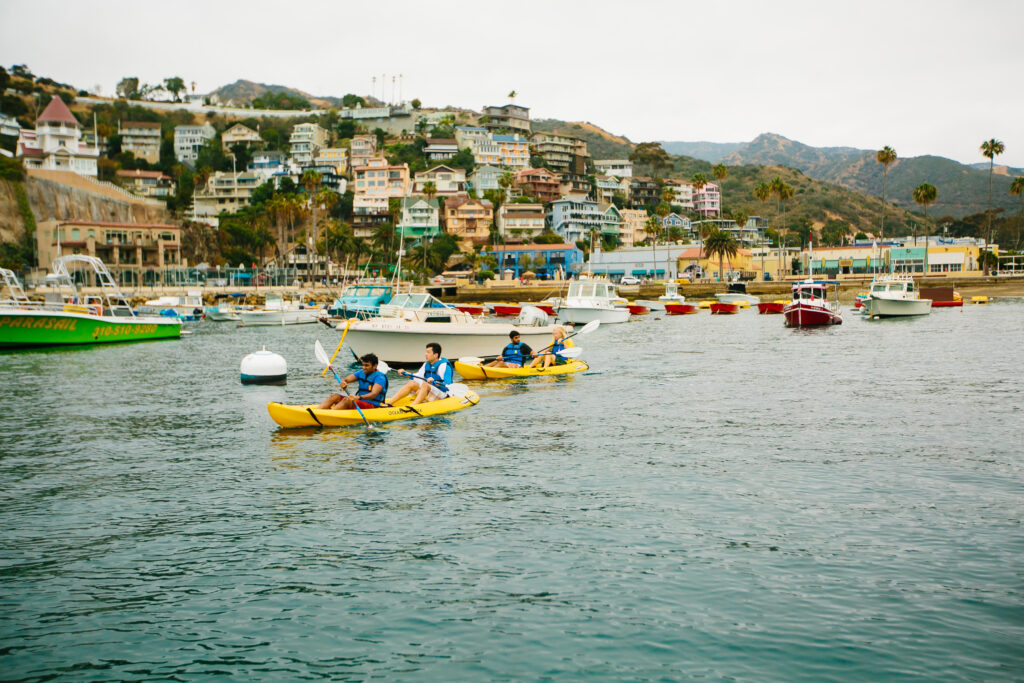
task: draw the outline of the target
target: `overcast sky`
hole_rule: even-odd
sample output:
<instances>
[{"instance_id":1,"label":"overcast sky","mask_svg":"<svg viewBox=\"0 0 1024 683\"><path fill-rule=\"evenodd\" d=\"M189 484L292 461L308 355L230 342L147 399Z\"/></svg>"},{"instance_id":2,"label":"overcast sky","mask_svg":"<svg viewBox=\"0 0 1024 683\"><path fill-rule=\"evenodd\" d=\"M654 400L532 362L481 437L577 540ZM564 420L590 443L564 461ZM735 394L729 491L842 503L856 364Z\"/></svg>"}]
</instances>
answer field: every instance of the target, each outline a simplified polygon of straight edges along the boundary
<instances>
[{"instance_id":1,"label":"overcast sky","mask_svg":"<svg viewBox=\"0 0 1024 683\"><path fill-rule=\"evenodd\" d=\"M204 92L239 79L287 85L318 95L368 94L372 76L386 74L385 100L391 98L391 77L402 73L404 99L420 98L426 106L456 105L475 109L504 102L512 89L533 117L589 121L632 140L745 141L769 131L815 146L894 147L901 157L934 154L969 163L985 161L977 148L992 136L1006 143L1000 163L1024 168L1024 3L1019 0L904 0L664 2L571 2L522 0L509 3L389 0L374 2L198 2L50 1L46 3L0 0L0 65L26 64L37 74L110 95L120 77L132 75L150 83L178 74Z\"/></svg>"}]
</instances>

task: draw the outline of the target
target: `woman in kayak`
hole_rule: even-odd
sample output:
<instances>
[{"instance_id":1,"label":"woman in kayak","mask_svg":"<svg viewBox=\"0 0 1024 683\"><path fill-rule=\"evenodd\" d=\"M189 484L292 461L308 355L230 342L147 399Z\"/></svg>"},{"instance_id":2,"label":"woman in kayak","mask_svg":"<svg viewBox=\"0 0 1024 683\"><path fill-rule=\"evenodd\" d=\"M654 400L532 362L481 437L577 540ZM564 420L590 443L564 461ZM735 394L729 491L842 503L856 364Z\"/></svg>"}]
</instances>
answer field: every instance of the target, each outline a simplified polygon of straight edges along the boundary
<instances>
[{"instance_id":1,"label":"woman in kayak","mask_svg":"<svg viewBox=\"0 0 1024 683\"><path fill-rule=\"evenodd\" d=\"M526 366L526 360L534 354L531 347L521 341L520 333L516 330L512 330L509 334L510 339L510 343L506 345L497 359L487 364L486 367L497 367L520 368Z\"/></svg>"},{"instance_id":2,"label":"woman in kayak","mask_svg":"<svg viewBox=\"0 0 1024 683\"><path fill-rule=\"evenodd\" d=\"M319 405L320 409L353 410L357 404L362 409L378 408L384 403L388 386L387 376L377 370L378 360L376 354L368 353L361 357L362 369L342 379L340 384L343 390L352 382L358 382L358 388L355 395L334 393Z\"/></svg>"},{"instance_id":3,"label":"woman in kayak","mask_svg":"<svg viewBox=\"0 0 1024 683\"><path fill-rule=\"evenodd\" d=\"M542 353L538 353L535 358L528 367L533 368L543 363L543 370L554 364L563 364L567 361L556 354L569 347L574 346L573 340L565 340L566 334L563 327L559 326L553 330L553 341L549 348Z\"/></svg>"},{"instance_id":4,"label":"woman in kayak","mask_svg":"<svg viewBox=\"0 0 1024 683\"><path fill-rule=\"evenodd\" d=\"M398 370L399 374L412 377L410 381L400 388L391 401L392 405L415 390L417 394L410 405L441 399L447 397L447 385L451 383L453 378L453 365L446 359L441 357L441 345L435 342L426 344L425 357L425 362L416 373L411 374L403 370Z\"/></svg>"}]
</instances>

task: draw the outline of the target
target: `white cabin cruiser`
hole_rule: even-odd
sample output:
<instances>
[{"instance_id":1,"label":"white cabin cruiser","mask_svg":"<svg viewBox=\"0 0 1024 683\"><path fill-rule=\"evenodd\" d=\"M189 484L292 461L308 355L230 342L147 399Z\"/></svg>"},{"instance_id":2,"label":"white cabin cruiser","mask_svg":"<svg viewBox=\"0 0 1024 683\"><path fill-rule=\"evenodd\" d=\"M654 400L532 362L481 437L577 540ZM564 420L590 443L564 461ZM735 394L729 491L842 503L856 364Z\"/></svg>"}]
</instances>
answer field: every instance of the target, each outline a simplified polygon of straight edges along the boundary
<instances>
[{"instance_id":1,"label":"white cabin cruiser","mask_svg":"<svg viewBox=\"0 0 1024 683\"><path fill-rule=\"evenodd\" d=\"M264 307L246 311L238 312L243 326L258 326L304 324L316 323L320 309L310 304L304 304L300 298L285 301L279 293L267 293Z\"/></svg>"},{"instance_id":2,"label":"white cabin cruiser","mask_svg":"<svg viewBox=\"0 0 1024 683\"><path fill-rule=\"evenodd\" d=\"M720 293L715 295L719 302L733 304L740 303L745 301L752 306L756 306L760 301L759 297L747 294L746 282L732 282L728 284L726 293Z\"/></svg>"},{"instance_id":3,"label":"white cabin cruiser","mask_svg":"<svg viewBox=\"0 0 1024 683\"><path fill-rule=\"evenodd\" d=\"M862 306L863 314L869 317L892 317L926 315L931 313L932 299L921 299L911 275L904 275L888 274L872 282L867 299Z\"/></svg>"},{"instance_id":4,"label":"white cabin cruiser","mask_svg":"<svg viewBox=\"0 0 1024 683\"><path fill-rule=\"evenodd\" d=\"M437 342L442 346L442 356L452 359L467 356L485 356L497 354L510 341L509 332L514 329L520 332L522 341L537 351L551 343L555 327L544 312L534 307L526 306L515 322L489 322L461 311L425 293L401 293L395 295L388 304L381 304L378 317L340 322L335 327L340 330L347 328L345 343L359 356L371 352L387 363L402 365L416 365L424 362L424 352L427 342Z\"/></svg>"},{"instance_id":5,"label":"white cabin cruiser","mask_svg":"<svg viewBox=\"0 0 1024 683\"><path fill-rule=\"evenodd\" d=\"M602 324L628 322L630 315L629 309L616 304L618 296L614 286L607 282L590 280L583 280L570 283L568 293L557 312L558 318L565 322L585 324L598 319Z\"/></svg>"},{"instance_id":6,"label":"white cabin cruiser","mask_svg":"<svg viewBox=\"0 0 1024 683\"><path fill-rule=\"evenodd\" d=\"M202 320L204 316L204 304L201 290L189 290L184 297L172 296L162 296L156 299L147 301L138 308L139 312L145 315L157 315L169 317L177 317L184 321L193 321Z\"/></svg>"},{"instance_id":7,"label":"white cabin cruiser","mask_svg":"<svg viewBox=\"0 0 1024 683\"><path fill-rule=\"evenodd\" d=\"M645 300L637 299L634 303L648 307L652 311L665 311L665 304L685 303L685 296L678 293L678 283L672 282L665 285L665 294L659 296L657 300Z\"/></svg>"}]
</instances>

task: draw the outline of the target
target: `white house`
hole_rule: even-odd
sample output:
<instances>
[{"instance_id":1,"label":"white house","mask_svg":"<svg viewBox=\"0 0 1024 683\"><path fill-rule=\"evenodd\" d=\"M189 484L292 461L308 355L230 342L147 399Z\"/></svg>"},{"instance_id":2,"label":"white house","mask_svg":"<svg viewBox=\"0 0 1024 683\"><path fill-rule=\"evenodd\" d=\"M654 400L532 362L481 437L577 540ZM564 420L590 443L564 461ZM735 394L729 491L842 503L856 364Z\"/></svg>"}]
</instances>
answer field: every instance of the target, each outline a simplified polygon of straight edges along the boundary
<instances>
[{"instance_id":1,"label":"white house","mask_svg":"<svg viewBox=\"0 0 1024 683\"><path fill-rule=\"evenodd\" d=\"M192 125L181 125L175 127L174 142L175 156L177 160L191 166L197 161L199 152L206 143L216 137L216 130L208 122L200 126Z\"/></svg>"},{"instance_id":2,"label":"white house","mask_svg":"<svg viewBox=\"0 0 1024 683\"><path fill-rule=\"evenodd\" d=\"M82 142L81 126L63 101L58 97L53 97L36 122L36 130L20 129L15 156L22 158L25 168L72 171L84 176L97 177L98 147L88 145Z\"/></svg>"},{"instance_id":3,"label":"white house","mask_svg":"<svg viewBox=\"0 0 1024 683\"><path fill-rule=\"evenodd\" d=\"M633 163L627 160L617 159L606 159L604 160L594 160L593 164L598 174L613 176L620 178L630 178L633 174Z\"/></svg>"}]
</instances>

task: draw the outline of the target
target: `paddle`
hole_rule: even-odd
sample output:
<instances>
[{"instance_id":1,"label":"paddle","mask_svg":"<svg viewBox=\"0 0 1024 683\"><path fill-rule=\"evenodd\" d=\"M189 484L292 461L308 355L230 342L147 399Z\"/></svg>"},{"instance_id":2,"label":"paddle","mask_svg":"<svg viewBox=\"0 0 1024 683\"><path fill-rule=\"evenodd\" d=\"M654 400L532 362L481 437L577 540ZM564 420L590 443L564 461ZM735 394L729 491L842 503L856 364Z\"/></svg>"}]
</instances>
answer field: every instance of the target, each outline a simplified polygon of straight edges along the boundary
<instances>
[{"instance_id":1,"label":"paddle","mask_svg":"<svg viewBox=\"0 0 1024 683\"><path fill-rule=\"evenodd\" d=\"M577 358L583 353L583 349L580 347L570 347L553 354L563 358ZM475 365L483 362L487 358L475 357L463 357L458 359L458 362L469 365Z\"/></svg>"},{"instance_id":2,"label":"paddle","mask_svg":"<svg viewBox=\"0 0 1024 683\"><path fill-rule=\"evenodd\" d=\"M315 355L319 362L329 368L340 385L341 379L334 369L326 352L319 340L316 340L314 348ZM364 422L367 428L372 428L369 422L358 405L356 401L353 402L355 408ZM345 394L350 395L344 387Z\"/></svg>"},{"instance_id":3,"label":"paddle","mask_svg":"<svg viewBox=\"0 0 1024 683\"><path fill-rule=\"evenodd\" d=\"M350 317L346 322L345 327L337 348L334 353L331 357L330 360L332 363L340 351L344 342L346 336L350 325L351 325L352 320ZM320 375L323 376L326 372L327 368L325 368ZM357 361L358 363L358 356Z\"/></svg>"},{"instance_id":4,"label":"paddle","mask_svg":"<svg viewBox=\"0 0 1024 683\"><path fill-rule=\"evenodd\" d=\"M564 341L581 334L589 334L598 328L600 324L600 320L593 320L585 325L580 329L564 337L561 341ZM542 353L553 347L555 343L553 343L534 353L538 354Z\"/></svg>"}]
</instances>

